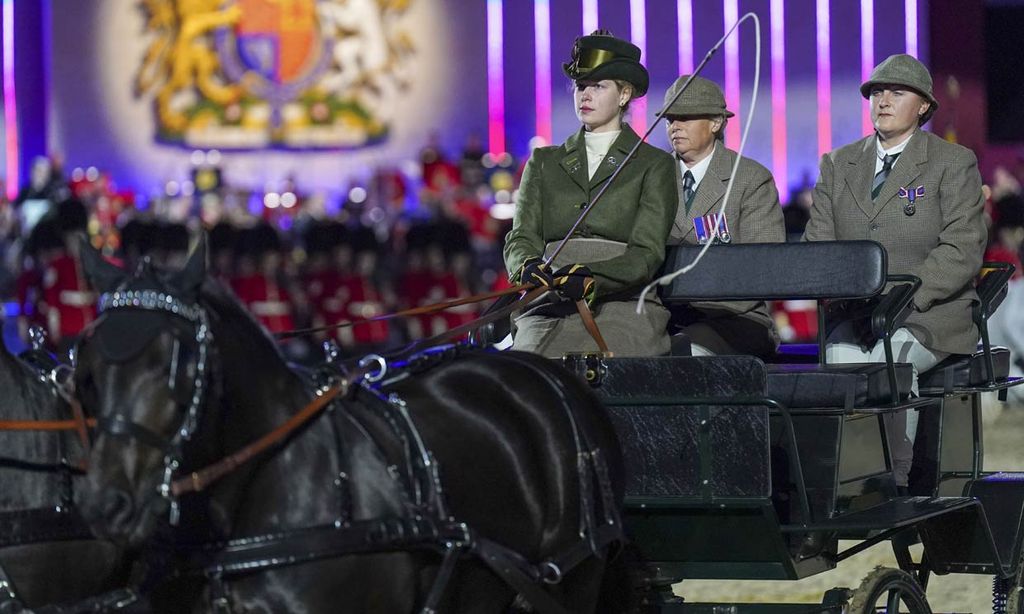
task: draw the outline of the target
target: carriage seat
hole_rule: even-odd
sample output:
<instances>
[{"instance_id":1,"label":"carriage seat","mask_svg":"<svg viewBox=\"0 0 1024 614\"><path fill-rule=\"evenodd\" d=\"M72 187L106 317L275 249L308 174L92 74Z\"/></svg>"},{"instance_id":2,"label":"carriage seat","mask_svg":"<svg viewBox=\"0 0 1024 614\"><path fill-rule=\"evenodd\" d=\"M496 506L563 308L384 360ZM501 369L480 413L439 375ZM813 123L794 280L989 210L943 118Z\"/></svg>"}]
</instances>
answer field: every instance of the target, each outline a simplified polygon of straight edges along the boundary
<instances>
[{"instance_id":1,"label":"carriage seat","mask_svg":"<svg viewBox=\"0 0 1024 614\"><path fill-rule=\"evenodd\" d=\"M680 276L661 291L665 305L698 301L731 301L809 299L818 301L877 297L877 305L872 316L872 326L881 334L895 330L910 312L912 294L921 281L907 276L888 276L885 248L872 241L836 241L819 243L746 244L715 246L708 250L703 261L687 275ZM816 345L802 348L803 356L785 355L787 364L768 364L768 396L790 408L847 409L892 406L908 399L911 390L912 368L908 365L894 365L891 374L886 364L853 364L819 365ZM670 248L666 262L669 269L677 269L692 262L701 246L680 245ZM896 395L892 389L891 381L895 381Z\"/></svg>"},{"instance_id":2,"label":"carriage seat","mask_svg":"<svg viewBox=\"0 0 1024 614\"><path fill-rule=\"evenodd\" d=\"M983 346L979 345L977 351L968 355L951 355L934 367L919 375L919 385L922 389L931 388L946 390L987 385L988 380ZM997 381L1004 380L1009 376L1010 358L1010 352L1006 347L993 346L991 350L993 362L994 379Z\"/></svg>"},{"instance_id":3,"label":"carriage seat","mask_svg":"<svg viewBox=\"0 0 1024 614\"><path fill-rule=\"evenodd\" d=\"M790 408L841 408L848 409L884 406L890 404L892 400L886 363L849 363L836 365L798 364L767 364L767 396ZM895 366L898 394L901 402L910 396L913 375L912 364L896 362Z\"/></svg>"}]
</instances>

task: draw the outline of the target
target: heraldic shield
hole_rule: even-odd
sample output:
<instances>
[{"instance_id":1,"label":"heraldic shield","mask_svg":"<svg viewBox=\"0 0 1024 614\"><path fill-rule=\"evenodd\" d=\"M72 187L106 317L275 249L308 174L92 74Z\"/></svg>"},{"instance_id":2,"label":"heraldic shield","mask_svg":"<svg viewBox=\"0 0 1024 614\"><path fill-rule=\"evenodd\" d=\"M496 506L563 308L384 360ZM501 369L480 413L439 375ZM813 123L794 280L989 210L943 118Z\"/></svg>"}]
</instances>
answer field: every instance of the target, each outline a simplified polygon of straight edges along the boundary
<instances>
[{"instance_id":1,"label":"heraldic shield","mask_svg":"<svg viewBox=\"0 0 1024 614\"><path fill-rule=\"evenodd\" d=\"M148 29L153 39L144 55L135 85L138 96L153 92L159 140L192 148L244 149L276 148L310 149L366 146L386 139L396 97L408 85L407 67L413 51L408 34L402 30L400 15L408 10L409 1L384 3L365 0L143 0L149 14ZM166 19L172 11L176 19Z\"/></svg>"}]
</instances>

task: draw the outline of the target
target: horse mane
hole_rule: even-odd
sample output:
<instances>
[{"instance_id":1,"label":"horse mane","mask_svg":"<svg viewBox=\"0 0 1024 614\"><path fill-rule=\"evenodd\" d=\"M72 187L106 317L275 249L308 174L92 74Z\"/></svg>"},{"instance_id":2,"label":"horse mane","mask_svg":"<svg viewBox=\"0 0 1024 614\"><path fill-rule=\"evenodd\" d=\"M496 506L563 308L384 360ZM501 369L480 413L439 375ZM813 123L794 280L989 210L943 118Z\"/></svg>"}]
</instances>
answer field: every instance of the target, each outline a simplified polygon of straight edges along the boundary
<instances>
[{"instance_id":1,"label":"horse mane","mask_svg":"<svg viewBox=\"0 0 1024 614\"><path fill-rule=\"evenodd\" d=\"M213 342L222 361L243 361L244 365L236 365L239 370L252 375L272 374L274 378L292 378L297 389L306 389L298 376L293 372L279 346L269 333L241 303L234 293L220 281L207 277L200 288L199 304L207 310L213 335ZM226 376L229 365L223 363L221 367Z\"/></svg>"},{"instance_id":2,"label":"horse mane","mask_svg":"<svg viewBox=\"0 0 1024 614\"><path fill-rule=\"evenodd\" d=\"M59 404L49 385L41 381L34 369L11 353L4 342L0 341L0 390L4 391L0 415L5 419L25 419L48 420L57 418Z\"/></svg>"},{"instance_id":3,"label":"horse mane","mask_svg":"<svg viewBox=\"0 0 1024 614\"><path fill-rule=\"evenodd\" d=\"M247 332L246 338L253 341L253 345L261 351L273 354L285 364L285 359L277 344L268 332L242 304L232 290L216 279L207 277L204 281L200 291L199 303L207 310L212 319L216 320L218 325L241 329L240 332ZM216 326L212 320L210 326Z\"/></svg>"}]
</instances>

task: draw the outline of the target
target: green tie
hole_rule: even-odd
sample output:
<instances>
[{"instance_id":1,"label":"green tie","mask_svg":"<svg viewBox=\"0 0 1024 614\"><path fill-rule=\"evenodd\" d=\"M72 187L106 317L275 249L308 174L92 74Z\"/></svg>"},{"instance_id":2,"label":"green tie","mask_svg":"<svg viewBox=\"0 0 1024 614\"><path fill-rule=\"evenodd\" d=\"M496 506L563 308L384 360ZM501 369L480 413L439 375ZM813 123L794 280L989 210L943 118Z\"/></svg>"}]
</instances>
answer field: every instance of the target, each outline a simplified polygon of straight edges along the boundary
<instances>
[{"instance_id":1,"label":"green tie","mask_svg":"<svg viewBox=\"0 0 1024 614\"><path fill-rule=\"evenodd\" d=\"M688 170L684 173L683 180L683 185L686 213L688 214L695 196L694 186L695 182L694 178L691 172Z\"/></svg>"},{"instance_id":2,"label":"green tie","mask_svg":"<svg viewBox=\"0 0 1024 614\"><path fill-rule=\"evenodd\" d=\"M883 168L875 175L871 192L872 200L875 200L878 196L885 181L892 169L894 163L900 154L896 153L897 154L888 154L883 157Z\"/></svg>"}]
</instances>

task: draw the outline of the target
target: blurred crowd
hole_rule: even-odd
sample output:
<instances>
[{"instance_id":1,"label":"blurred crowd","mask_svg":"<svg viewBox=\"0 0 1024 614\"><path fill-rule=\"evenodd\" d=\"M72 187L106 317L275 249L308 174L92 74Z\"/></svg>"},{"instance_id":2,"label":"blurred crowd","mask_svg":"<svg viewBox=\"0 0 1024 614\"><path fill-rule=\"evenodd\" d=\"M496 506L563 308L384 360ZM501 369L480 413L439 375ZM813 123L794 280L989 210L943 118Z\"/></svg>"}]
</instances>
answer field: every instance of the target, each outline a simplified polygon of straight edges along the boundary
<instances>
[{"instance_id":1,"label":"blurred crowd","mask_svg":"<svg viewBox=\"0 0 1024 614\"><path fill-rule=\"evenodd\" d=\"M493 156L483 151L477 139L470 139L460 156L447 157L434 142L425 146L414 169L379 168L364 182L354 181L332 199L327 194L304 194L291 178L271 190L240 190L225 181L218 152L195 152L189 178L168 182L160 192L147 198L117 189L113 179L95 169L76 169L66 176L59 157L34 161L31 180L13 202L0 202L0 294L23 342L31 326L42 326L55 350L64 351L95 316L96 297L84 278L77 257L79 237L85 235L93 245L130 270L146 257L166 268L182 264L193 236L205 230L211 255L211 273L227 285L272 335L308 327L327 327L508 286L501 258L502 240L511 223L512 203L520 169L510 155ZM475 318L479 305L469 305L430 315L343 327L282 342L291 359L317 361L321 342L332 338L346 354L360 354L435 334Z\"/></svg>"},{"instance_id":2,"label":"blurred crowd","mask_svg":"<svg viewBox=\"0 0 1024 614\"><path fill-rule=\"evenodd\" d=\"M96 297L83 277L77 258L78 238L83 235L113 259L131 268L147 257L159 265L173 267L183 262L192 237L204 229L209 241L211 273L227 285L272 335L310 327L326 327L507 287L501 254L504 236L510 226L521 165L508 154L494 156L484 151L479 140L472 137L458 155L446 155L434 141L425 145L415 166L376 169L366 182L353 182L336 196L302 192L291 178L273 189L242 190L227 183L218 152L194 152L188 179L168 182L159 193L145 197L118 189L112 178L92 167L65 173L60 157L40 158L33 163L29 180L13 202L0 201L0 294L23 342L32 326L43 327L54 350L64 351L95 316ZM439 333L475 318L483 305L461 306L434 314L337 328L281 342L292 360L313 362L320 359L319 345L330 338L348 355L357 355ZM991 233L986 259L1012 262L1019 270L1024 236L1024 156L1018 168L997 168L991 178L987 217ZM773 305L776 322L785 342L809 341L816 335L816 307L813 301L785 301ZM813 186L808 181L794 189L784 212L789 240L799 240L810 211ZM1024 296L1019 305L999 312L1009 332L1024 311ZM1012 288L1011 303L1023 292Z\"/></svg>"}]
</instances>

